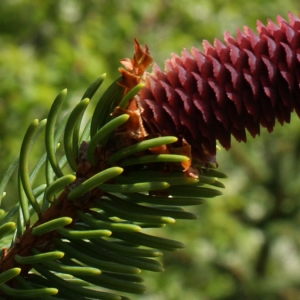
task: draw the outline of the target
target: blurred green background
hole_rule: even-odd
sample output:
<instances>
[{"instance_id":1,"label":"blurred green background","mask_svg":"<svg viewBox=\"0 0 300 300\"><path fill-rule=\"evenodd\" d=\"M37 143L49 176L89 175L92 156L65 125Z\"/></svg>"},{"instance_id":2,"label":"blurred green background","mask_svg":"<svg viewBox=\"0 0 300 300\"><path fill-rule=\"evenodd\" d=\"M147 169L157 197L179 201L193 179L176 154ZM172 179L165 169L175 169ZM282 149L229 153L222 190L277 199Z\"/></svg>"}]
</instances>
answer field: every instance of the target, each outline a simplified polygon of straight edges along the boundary
<instances>
[{"instance_id":1,"label":"blurred green background","mask_svg":"<svg viewBox=\"0 0 300 300\"><path fill-rule=\"evenodd\" d=\"M279 13L286 19L288 10L297 15L300 10L299 0L156 0L149 1L141 0L131 1L127 0L50 0L46 1L30 0L1 0L0 14L0 171L4 170L10 160L18 153L22 137L31 119L45 117L56 94L64 88L68 88L68 104L64 107L65 111L79 100L89 83L102 73L107 72L106 86L118 76L119 59L132 56L133 39L137 38L142 44L147 43L155 61L163 68L163 62L173 52L180 53L184 47L189 49L193 46L200 48L203 39L213 42L214 37L221 39L225 29L235 36L235 29L246 25L255 30L257 18L266 23L267 17L274 21ZM166 253L163 259L166 269L163 274L145 273L149 293L132 299L153 300L236 300L289 300L300 299L300 140L300 122L295 114L291 125L277 126L272 136L262 130L261 137L254 140L250 138L247 144L233 143L232 151L221 150L218 154L219 169L230 177L224 181L226 188L223 196L208 201L200 207L192 209L200 216L196 221L181 221L157 233L186 243L186 249L173 253ZM7 190L13 194L15 184L13 180ZM6 209L12 204L4 200L3 204Z\"/></svg>"}]
</instances>

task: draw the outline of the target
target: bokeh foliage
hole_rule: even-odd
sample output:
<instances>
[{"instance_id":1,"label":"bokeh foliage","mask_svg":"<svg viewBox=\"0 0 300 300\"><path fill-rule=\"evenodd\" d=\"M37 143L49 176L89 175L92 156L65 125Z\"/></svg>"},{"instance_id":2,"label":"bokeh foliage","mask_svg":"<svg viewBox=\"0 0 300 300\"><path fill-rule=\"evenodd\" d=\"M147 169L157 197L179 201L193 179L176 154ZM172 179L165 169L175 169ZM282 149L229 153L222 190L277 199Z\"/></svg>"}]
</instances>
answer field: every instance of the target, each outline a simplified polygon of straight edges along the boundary
<instances>
[{"instance_id":1,"label":"bokeh foliage","mask_svg":"<svg viewBox=\"0 0 300 300\"><path fill-rule=\"evenodd\" d=\"M72 99L77 102L86 86L103 72L107 72L106 84L118 77L119 58L131 57L134 36L142 43L147 43L154 59L161 67L171 52L179 53L184 47L188 49L192 46L201 47L201 40L206 39L212 43L215 37L222 39L222 33L227 30L234 35L236 27L248 26L254 30L256 18L265 23L268 17L274 21L277 14L287 17L288 10L297 15L300 9L299 0L209 0L163 1L73 0L34 1L28 0L1 0L0 16L0 170L4 170L10 160L19 150L21 138L29 122L35 118L43 119L57 92L67 87ZM241 144L234 143L231 152L220 151L218 156L219 168L229 176L224 195L212 200L196 210L200 220L179 222L165 231L165 235L187 243L185 250L164 256L166 272L162 274L150 274L147 282L149 293L137 299L206 299L300 299L299 179L300 131L300 121L294 115L292 124L276 128L275 133L269 135L263 130L260 138ZM13 193L15 183L11 182L10 188ZM4 201L4 209L11 205Z\"/></svg>"}]
</instances>

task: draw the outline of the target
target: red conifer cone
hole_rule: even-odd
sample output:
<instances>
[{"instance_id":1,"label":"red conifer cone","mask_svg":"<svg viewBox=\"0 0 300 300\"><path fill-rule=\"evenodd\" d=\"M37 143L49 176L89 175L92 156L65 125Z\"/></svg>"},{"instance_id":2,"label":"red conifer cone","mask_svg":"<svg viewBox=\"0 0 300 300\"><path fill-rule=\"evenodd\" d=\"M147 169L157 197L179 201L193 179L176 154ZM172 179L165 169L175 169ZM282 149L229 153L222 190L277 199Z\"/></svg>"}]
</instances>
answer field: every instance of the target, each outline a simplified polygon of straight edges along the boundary
<instances>
[{"instance_id":1,"label":"red conifer cone","mask_svg":"<svg viewBox=\"0 0 300 300\"><path fill-rule=\"evenodd\" d=\"M270 133L273 129L276 119L282 124L290 121L290 114L294 109L300 116L300 20L289 12L289 23L278 15L277 20L278 26L269 20L266 26L258 21L257 26L258 37L248 27L244 27L244 34L238 30L236 40L226 31L224 35L225 44L216 39L213 47L207 41L203 42L204 53L193 47L190 53L185 49L180 56L173 54L165 63L165 72L161 71L158 66L154 65L152 74L146 73L145 81L146 85L139 94L139 102L143 110L142 115L146 129L150 132L157 132L163 135L173 135L184 138L192 147L192 157L201 161L205 164L215 157L217 139L224 148L229 149L232 135L239 141L246 141L245 128L253 137L260 133L260 125L267 128Z\"/></svg>"}]
</instances>

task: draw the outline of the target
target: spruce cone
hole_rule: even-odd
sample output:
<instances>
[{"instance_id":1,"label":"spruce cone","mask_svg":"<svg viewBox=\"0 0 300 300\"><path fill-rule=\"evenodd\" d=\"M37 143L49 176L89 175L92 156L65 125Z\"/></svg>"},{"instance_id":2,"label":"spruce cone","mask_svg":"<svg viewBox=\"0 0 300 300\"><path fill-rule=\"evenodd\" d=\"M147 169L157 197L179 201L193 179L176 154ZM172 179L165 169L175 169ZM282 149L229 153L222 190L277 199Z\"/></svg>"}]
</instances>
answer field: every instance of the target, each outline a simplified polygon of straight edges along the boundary
<instances>
[{"instance_id":1,"label":"spruce cone","mask_svg":"<svg viewBox=\"0 0 300 300\"><path fill-rule=\"evenodd\" d=\"M236 40L226 31L224 37L226 45L216 39L213 47L207 41L203 42L204 54L195 48L191 48L191 55L187 50L183 50L181 57L173 53L165 63L165 72L161 71L156 64L153 68L153 74L146 74L146 84L139 94L139 103L143 109L142 116L146 129L150 132L158 132L163 135L171 135L180 136L192 146L192 157L199 160L204 164L211 161L215 156L217 139L225 149L230 149L231 139L231 134L239 141L246 141L245 128L253 137L260 133L260 125L267 128L270 133L273 129L276 119L282 124L290 121L290 114L294 109L300 116L300 20L289 12L289 23L278 15L277 20L278 26L269 20L265 27L259 20L257 24L258 37L248 27L244 27L244 34L238 30Z\"/></svg>"}]
</instances>

